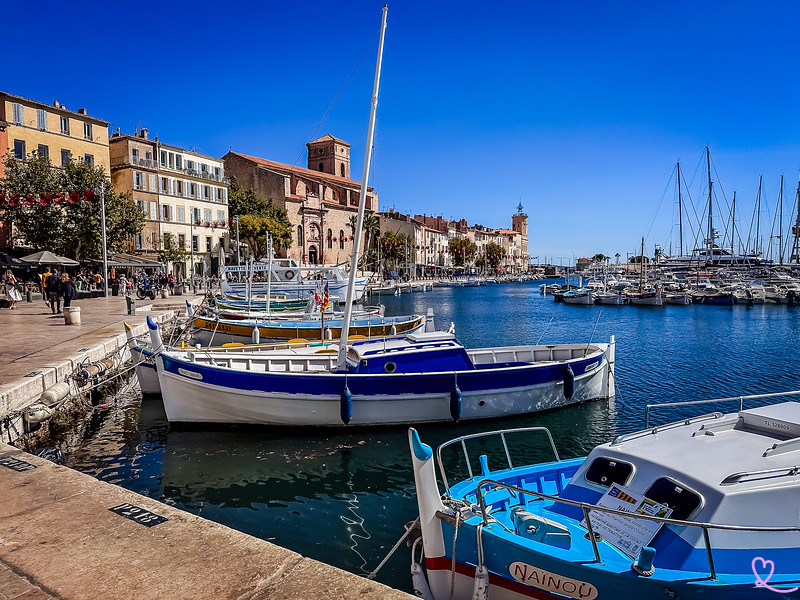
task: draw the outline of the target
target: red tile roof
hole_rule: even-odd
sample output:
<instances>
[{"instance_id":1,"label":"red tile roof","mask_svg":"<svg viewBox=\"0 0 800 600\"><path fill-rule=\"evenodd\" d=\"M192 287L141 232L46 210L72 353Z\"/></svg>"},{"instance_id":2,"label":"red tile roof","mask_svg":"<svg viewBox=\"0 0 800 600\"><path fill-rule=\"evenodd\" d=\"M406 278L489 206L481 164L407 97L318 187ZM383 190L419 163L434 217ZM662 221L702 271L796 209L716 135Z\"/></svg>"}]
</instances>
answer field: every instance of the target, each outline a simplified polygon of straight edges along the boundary
<instances>
[{"instance_id":1,"label":"red tile roof","mask_svg":"<svg viewBox=\"0 0 800 600\"><path fill-rule=\"evenodd\" d=\"M230 154L249 160L260 166L288 174L292 173L317 180L321 179L342 186L360 189L360 183L348 178L338 176L297 166L293 166L265 159L237 153L231 151ZM368 190L372 191L371 186Z\"/></svg>"},{"instance_id":2,"label":"red tile roof","mask_svg":"<svg viewBox=\"0 0 800 600\"><path fill-rule=\"evenodd\" d=\"M313 144L321 142L327 142L332 141L337 142L348 147L352 145L347 142L335 137L329 134L323 136L308 143L309 144Z\"/></svg>"}]
</instances>

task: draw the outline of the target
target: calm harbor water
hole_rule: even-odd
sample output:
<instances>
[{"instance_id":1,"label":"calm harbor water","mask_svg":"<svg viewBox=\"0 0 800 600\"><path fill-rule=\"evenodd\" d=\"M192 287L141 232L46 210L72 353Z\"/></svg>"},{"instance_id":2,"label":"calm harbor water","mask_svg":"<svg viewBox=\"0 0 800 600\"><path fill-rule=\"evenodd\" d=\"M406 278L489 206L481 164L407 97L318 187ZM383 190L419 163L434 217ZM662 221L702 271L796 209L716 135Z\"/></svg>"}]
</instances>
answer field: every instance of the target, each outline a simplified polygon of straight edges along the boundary
<instances>
[{"instance_id":1,"label":"calm harbor water","mask_svg":"<svg viewBox=\"0 0 800 600\"><path fill-rule=\"evenodd\" d=\"M67 466L361 575L373 569L403 532L403 524L417 517L406 428L325 431L235 427L177 429L167 424L161 400L130 398L92 421L80 446L66 455ZM642 428L645 404L800 389L800 370L796 366L800 343L800 308L785 305L735 306L600 307L566 306L541 295L535 282L466 288L438 288L431 292L383 298L389 315L434 310L438 329L455 322L457 336L467 347L541 343L604 341L616 335L619 394L612 406L603 401L495 422L419 426L423 440L434 445L462 434L505 427L539 425L550 428L562 457L578 456L618 434ZM410 591L408 551L403 547L381 572L377 580ZM675 409L655 414L656 423L715 408ZM535 442L522 449L536 458L548 458L547 446Z\"/></svg>"}]
</instances>

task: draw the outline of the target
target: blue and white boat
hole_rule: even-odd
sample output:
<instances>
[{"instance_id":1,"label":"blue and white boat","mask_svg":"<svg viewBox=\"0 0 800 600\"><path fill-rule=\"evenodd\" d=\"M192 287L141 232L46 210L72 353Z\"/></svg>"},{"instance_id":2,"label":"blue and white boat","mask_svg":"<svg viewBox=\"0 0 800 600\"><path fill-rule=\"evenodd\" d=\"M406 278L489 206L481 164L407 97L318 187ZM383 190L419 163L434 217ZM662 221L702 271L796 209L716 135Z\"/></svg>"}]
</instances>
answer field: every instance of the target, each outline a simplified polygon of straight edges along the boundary
<instances>
[{"instance_id":1,"label":"blue and white boat","mask_svg":"<svg viewBox=\"0 0 800 600\"><path fill-rule=\"evenodd\" d=\"M414 428L409 432L427 577L418 561L411 569L419 596L435 600L476 598L507 599L701 599L800 598L800 460L800 402L785 402L745 410L730 414L716 412L624 435L595 448L586 458L561 459L548 429L539 427L466 435L441 445L436 452L421 442ZM553 454L551 462L522 465L519 460L523 437L534 434L548 437ZM449 479L444 466L454 450L464 455L468 478L456 483ZM435 459L439 466L444 495L438 489ZM476 445L483 447L478 461L474 462Z\"/></svg>"},{"instance_id":2,"label":"blue and white boat","mask_svg":"<svg viewBox=\"0 0 800 600\"><path fill-rule=\"evenodd\" d=\"M571 290L568 291L563 294L563 300L565 304L586 305L590 305L594 304L593 290L584 287Z\"/></svg>"},{"instance_id":3,"label":"blue and white boat","mask_svg":"<svg viewBox=\"0 0 800 600\"><path fill-rule=\"evenodd\" d=\"M609 344L588 343L467 349L449 332L429 331L376 340L348 340L345 368L337 366L337 347L304 346L268 352L239 353L190 349L165 349L156 324L148 320L160 389L168 419L173 422L240 423L293 426L385 425L494 418L530 413L614 395L614 340Z\"/></svg>"}]
</instances>

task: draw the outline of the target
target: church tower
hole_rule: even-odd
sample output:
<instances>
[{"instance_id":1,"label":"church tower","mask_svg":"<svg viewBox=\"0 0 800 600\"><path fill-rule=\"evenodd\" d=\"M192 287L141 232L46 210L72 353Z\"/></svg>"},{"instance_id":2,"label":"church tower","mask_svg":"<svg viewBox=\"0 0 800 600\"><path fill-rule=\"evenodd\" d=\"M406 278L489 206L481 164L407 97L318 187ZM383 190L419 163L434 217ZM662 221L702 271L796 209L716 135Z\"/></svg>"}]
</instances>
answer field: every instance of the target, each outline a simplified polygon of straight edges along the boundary
<instances>
[{"instance_id":1,"label":"church tower","mask_svg":"<svg viewBox=\"0 0 800 600\"><path fill-rule=\"evenodd\" d=\"M517 208L517 213L512 216L512 229L517 232L521 234L526 241L527 239L527 231L528 215L523 212L523 205L520 203Z\"/></svg>"},{"instance_id":2,"label":"church tower","mask_svg":"<svg viewBox=\"0 0 800 600\"><path fill-rule=\"evenodd\" d=\"M350 144L329 134L308 143L308 169L326 173L350 179Z\"/></svg>"}]
</instances>

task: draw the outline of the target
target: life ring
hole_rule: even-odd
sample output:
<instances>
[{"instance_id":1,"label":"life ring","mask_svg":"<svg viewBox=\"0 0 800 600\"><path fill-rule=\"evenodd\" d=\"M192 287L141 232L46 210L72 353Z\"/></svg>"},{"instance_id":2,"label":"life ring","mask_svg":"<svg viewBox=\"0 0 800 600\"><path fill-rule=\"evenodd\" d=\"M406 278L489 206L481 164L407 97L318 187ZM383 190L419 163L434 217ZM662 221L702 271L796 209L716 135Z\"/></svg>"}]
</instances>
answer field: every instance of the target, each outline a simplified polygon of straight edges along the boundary
<instances>
[{"instance_id":1,"label":"life ring","mask_svg":"<svg viewBox=\"0 0 800 600\"><path fill-rule=\"evenodd\" d=\"M285 273L285 277L290 280L294 278L295 274L295 272L291 270L287 270Z\"/></svg>"}]
</instances>

